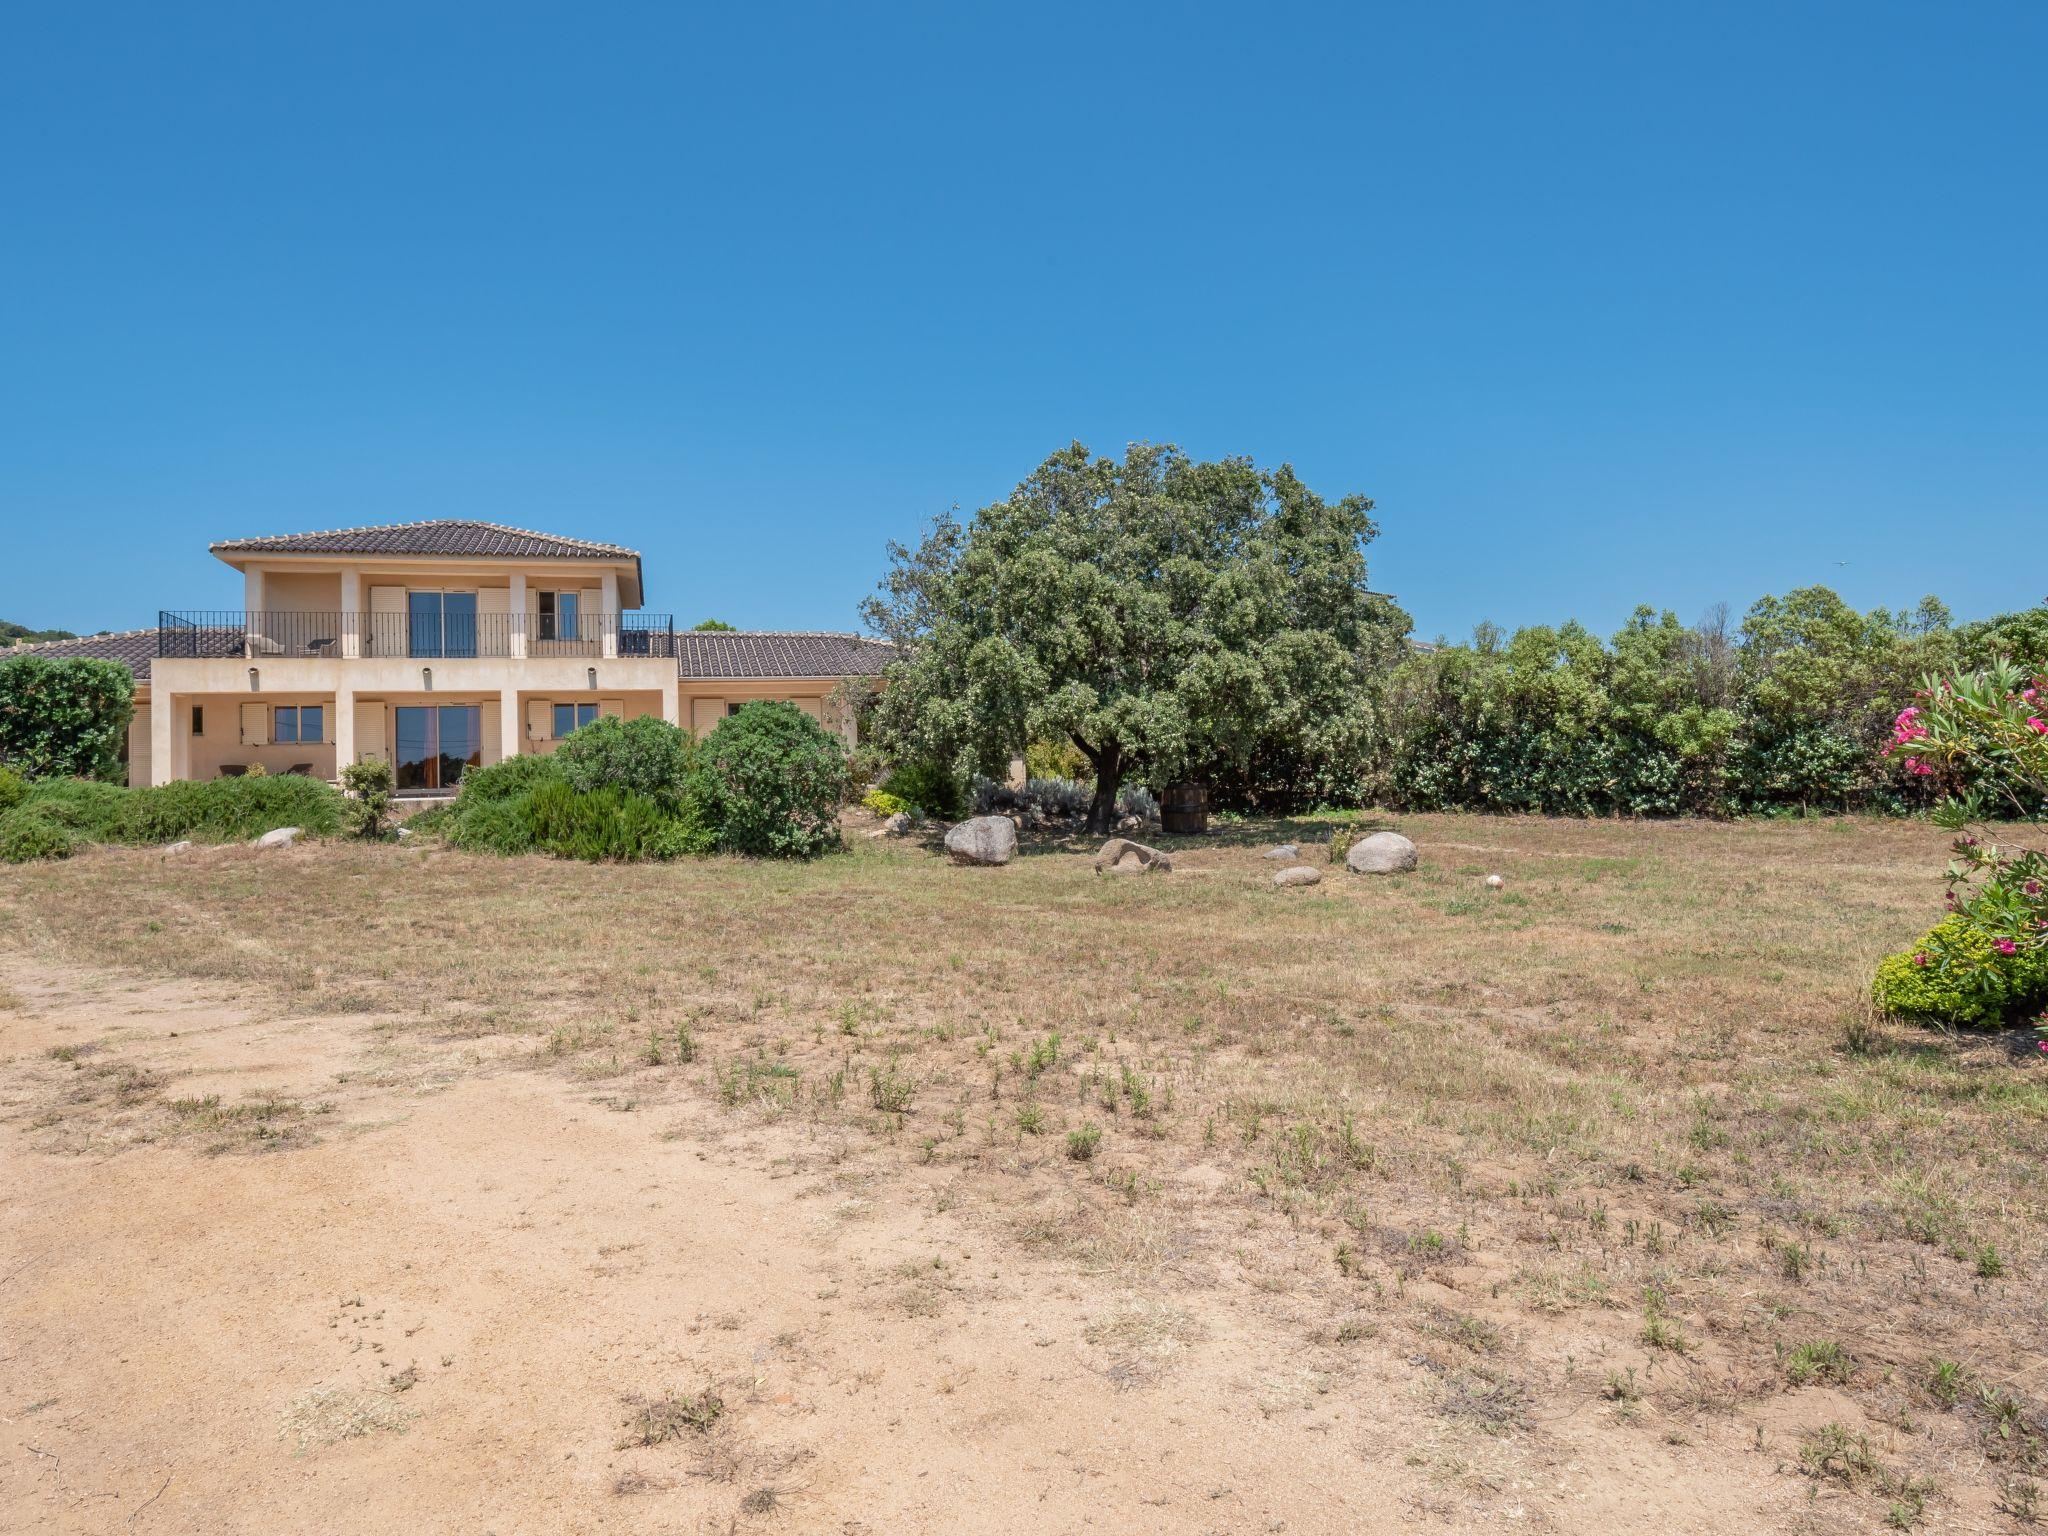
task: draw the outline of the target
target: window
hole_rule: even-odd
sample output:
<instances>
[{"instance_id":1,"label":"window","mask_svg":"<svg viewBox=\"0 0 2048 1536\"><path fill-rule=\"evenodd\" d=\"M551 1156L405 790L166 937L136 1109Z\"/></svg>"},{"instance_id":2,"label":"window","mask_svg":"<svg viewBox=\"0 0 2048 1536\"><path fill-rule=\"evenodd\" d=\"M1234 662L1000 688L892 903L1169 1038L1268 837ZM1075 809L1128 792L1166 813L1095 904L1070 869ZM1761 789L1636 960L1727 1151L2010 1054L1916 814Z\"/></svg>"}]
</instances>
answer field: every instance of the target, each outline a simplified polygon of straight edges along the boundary
<instances>
[{"instance_id":1,"label":"window","mask_svg":"<svg viewBox=\"0 0 2048 1536\"><path fill-rule=\"evenodd\" d=\"M410 654L415 657L473 657L477 655L477 594L473 591L448 591L409 590L407 596Z\"/></svg>"},{"instance_id":2,"label":"window","mask_svg":"<svg viewBox=\"0 0 2048 1536\"><path fill-rule=\"evenodd\" d=\"M324 706L279 706L274 709L272 738L276 743L317 744L324 742Z\"/></svg>"},{"instance_id":3,"label":"window","mask_svg":"<svg viewBox=\"0 0 2048 1536\"><path fill-rule=\"evenodd\" d=\"M204 732L203 706L193 705L190 712L190 734L194 737L203 736Z\"/></svg>"},{"instance_id":4,"label":"window","mask_svg":"<svg viewBox=\"0 0 2048 1536\"><path fill-rule=\"evenodd\" d=\"M729 716L737 715L744 706L744 701L740 702L728 702L726 706L726 714Z\"/></svg>"},{"instance_id":5,"label":"window","mask_svg":"<svg viewBox=\"0 0 2048 1536\"><path fill-rule=\"evenodd\" d=\"M546 641L572 641L579 638L579 617L580 595L573 591L543 591L538 594L539 610L539 639Z\"/></svg>"},{"instance_id":6,"label":"window","mask_svg":"<svg viewBox=\"0 0 2048 1536\"><path fill-rule=\"evenodd\" d=\"M589 724L598 717L598 708L597 704L564 704L558 703L553 706L553 724L552 735L558 739L565 737L581 726Z\"/></svg>"}]
</instances>

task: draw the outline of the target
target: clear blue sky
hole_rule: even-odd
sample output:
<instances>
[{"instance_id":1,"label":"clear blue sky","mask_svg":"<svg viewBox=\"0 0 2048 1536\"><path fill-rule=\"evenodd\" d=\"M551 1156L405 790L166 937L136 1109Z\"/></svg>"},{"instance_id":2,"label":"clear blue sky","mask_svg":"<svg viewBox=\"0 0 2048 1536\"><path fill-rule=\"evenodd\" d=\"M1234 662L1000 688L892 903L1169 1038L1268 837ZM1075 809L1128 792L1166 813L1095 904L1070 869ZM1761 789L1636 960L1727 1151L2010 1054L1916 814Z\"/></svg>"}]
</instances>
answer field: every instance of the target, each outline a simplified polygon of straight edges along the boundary
<instances>
[{"instance_id":1,"label":"clear blue sky","mask_svg":"<svg viewBox=\"0 0 2048 1536\"><path fill-rule=\"evenodd\" d=\"M150 624L158 606L233 606L240 588L203 550L209 538L439 516L473 516L630 543L647 554L651 606L758 627L852 627L884 552L934 511L996 500L1048 452L1077 437L1102 451L1142 438L1293 464L1322 492L1373 495L1384 527L1372 567L1429 634L1574 616L1609 630L1641 599L1683 614L1818 580L1866 607L1940 593L1965 617L2038 602L2048 589L2048 6L2025 4L1170 6L762 6L257 4L13 6L0 41L0 618L85 629Z\"/></svg>"}]
</instances>

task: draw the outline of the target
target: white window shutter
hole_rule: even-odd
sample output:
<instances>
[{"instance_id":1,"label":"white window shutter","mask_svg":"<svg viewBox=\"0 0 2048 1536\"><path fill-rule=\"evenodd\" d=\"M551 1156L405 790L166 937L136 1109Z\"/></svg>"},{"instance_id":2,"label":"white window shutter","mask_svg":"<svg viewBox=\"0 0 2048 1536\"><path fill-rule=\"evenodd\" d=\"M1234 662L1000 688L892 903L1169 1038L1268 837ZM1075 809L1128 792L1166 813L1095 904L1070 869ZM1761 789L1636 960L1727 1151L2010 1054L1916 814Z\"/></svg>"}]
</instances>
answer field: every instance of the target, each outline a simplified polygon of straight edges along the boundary
<instances>
[{"instance_id":1,"label":"white window shutter","mask_svg":"<svg viewBox=\"0 0 2048 1536\"><path fill-rule=\"evenodd\" d=\"M242 744L258 746L269 744L269 706L259 703L245 703L240 706L240 735Z\"/></svg>"},{"instance_id":2,"label":"white window shutter","mask_svg":"<svg viewBox=\"0 0 2048 1536\"><path fill-rule=\"evenodd\" d=\"M550 702L545 700L532 700L527 703L527 736L533 740L548 740L552 733L552 707Z\"/></svg>"},{"instance_id":3,"label":"white window shutter","mask_svg":"<svg viewBox=\"0 0 2048 1536\"><path fill-rule=\"evenodd\" d=\"M623 716L623 701L615 699L600 700L599 710L600 716L611 716L618 717Z\"/></svg>"}]
</instances>

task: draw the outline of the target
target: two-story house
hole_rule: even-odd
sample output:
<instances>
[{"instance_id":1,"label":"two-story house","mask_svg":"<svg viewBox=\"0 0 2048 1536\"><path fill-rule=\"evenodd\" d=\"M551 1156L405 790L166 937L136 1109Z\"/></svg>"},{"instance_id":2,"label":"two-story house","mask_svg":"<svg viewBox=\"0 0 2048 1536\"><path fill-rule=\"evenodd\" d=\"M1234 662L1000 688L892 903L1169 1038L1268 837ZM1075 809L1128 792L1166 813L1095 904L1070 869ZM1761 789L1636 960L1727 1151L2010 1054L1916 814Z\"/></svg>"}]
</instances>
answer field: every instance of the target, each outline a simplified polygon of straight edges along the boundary
<instances>
[{"instance_id":1,"label":"two-story house","mask_svg":"<svg viewBox=\"0 0 2048 1536\"><path fill-rule=\"evenodd\" d=\"M243 773L254 767L334 779L341 764L376 757L391 763L400 794L429 795L452 792L464 767L552 749L564 735L600 715L654 715L703 734L740 703L758 699L790 700L853 740L854 725L838 690L846 679L877 675L893 653L887 644L844 633L675 630L671 616L644 611L641 557L622 547L467 520L439 520L217 542L210 551L243 577L240 610L161 612L155 628L28 647L41 654L102 656L124 662L136 676L136 710L129 737L129 781L139 785Z\"/></svg>"}]
</instances>

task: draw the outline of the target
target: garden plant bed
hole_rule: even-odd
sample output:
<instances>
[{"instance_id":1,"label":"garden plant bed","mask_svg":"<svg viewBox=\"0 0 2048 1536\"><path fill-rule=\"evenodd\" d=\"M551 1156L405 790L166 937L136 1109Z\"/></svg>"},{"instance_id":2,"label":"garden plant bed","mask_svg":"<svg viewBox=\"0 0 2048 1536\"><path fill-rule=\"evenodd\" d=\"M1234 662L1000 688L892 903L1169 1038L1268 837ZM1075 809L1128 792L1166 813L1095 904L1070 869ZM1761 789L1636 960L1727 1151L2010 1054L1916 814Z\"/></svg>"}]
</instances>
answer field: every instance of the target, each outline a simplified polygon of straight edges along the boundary
<instances>
[{"instance_id":1,"label":"garden plant bed","mask_svg":"<svg viewBox=\"0 0 2048 1536\"><path fill-rule=\"evenodd\" d=\"M1508 1523L1568 1531L2019 1527L2048 1457L2039 1288L2048 1074L2025 1029L1951 1036L1871 1016L1867 979L1937 911L1945 833L1903 821L1624 824L1404 815L1423 862L1414 874L1360 877L1326 861L1327 820L1232 824L1205 838L1158 837L1172 872L1098 880L1095 841L1030 834L1005 868L954 867L932 838L866 840L820 862L600 865L327 841L279 851L96 849L0 877L0 1151L14 1186L0 1216L1 1529L651 1531L1400 1531ZM1264 849L1287 839L1325 873L1317 887L1276 890Z\"/></svg>"}]
</instances>

